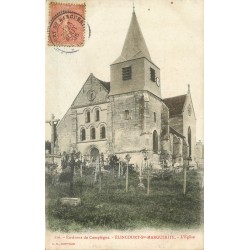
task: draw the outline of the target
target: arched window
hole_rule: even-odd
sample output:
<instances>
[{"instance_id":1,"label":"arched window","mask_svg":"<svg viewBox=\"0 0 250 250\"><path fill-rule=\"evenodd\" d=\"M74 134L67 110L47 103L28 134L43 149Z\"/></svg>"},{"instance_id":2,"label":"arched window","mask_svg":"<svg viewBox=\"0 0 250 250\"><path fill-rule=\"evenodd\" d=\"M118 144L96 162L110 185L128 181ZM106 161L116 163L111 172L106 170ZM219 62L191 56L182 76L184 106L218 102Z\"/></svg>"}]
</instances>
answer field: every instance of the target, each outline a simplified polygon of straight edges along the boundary
<instances>
[{"instance_id":1,"label":"arched window","mask_svg":"<svg viewBox=\"0 0 250 250\"><path fill-rule=\"evenodd\" d=\"M84 141L86 140L86 131L84 127L81 131L81 140Z\"/></svg>"},{"instance_id":2,"label":"arched window","mask_svg":"<svg viewBox=\"0 0 250 250\"><path fill-rule=\"evenodd\" d=\"M105 126L102 126L100 129L100 137L101 139L105 139L106 137L106 130Z\"/></svg>"},{"instance_id":3,"label":"arched window","mask_svg":"<svg viewBox=\"0 0 250 250\"><path fill-rule=\"evenodd\" d=\"M89 123L90 121L90 111L86 111L86 115L85 119L86 123Z\"/></svg>"},{"instance_id":4,"label":"arched window","mask_svg":"<svg viewBox=\"0 0 250 250\"><path fill-rule=\"evenodd\" d=\"M129 110L125 110L125 120L129 120Z\"/></svg>"},{"instance_id":5,"label":"arched window","mask_svg":"<svg viewBox=\"0 0 250 250\"><path fill-rule=\"evenodd\" d=\"M153 151L154 153L158 153L158 134L156 130L154 130L153 135Z\"/></svg>"},{"instance_id":6,"label":"arched window","mask_svg":"<svg viewBox=\"0 0 250 250\"><path fill-rule=\"evenodd\" d=\"M192 142L191 133L191 129L189 126L188 131L188 138L189 152L189 156L191 156L192 150Z\"/></svg>"},{"instance_id":7,"label":"arched window","mask_svg":"<svg viewBox=\"0 0 250 250\"><path fill-rule=\"evenodd\" d=\"M91 138L92 140L96 139L96 137L95 128L93 126L91 129Z\"/></svg>"},{"instance_id":8,"label":"arched window","mask_svg":"<svg viewBox=\"0 0 250 250\"><path fill-rule=\"evenodd\" d=\"M96 121L98 121L100 120L100 112L97 108L96 113L96 117L95 115Z\"/></svg>"}]
</instances>

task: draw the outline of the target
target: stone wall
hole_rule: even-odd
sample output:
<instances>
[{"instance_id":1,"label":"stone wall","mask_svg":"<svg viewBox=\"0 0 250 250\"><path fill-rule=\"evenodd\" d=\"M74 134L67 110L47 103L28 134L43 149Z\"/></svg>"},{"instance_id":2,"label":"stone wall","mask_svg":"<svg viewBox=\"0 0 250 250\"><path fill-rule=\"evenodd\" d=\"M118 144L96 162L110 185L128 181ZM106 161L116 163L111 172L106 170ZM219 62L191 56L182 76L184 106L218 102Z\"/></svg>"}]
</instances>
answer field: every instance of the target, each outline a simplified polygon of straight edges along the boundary
<instances>
[{"instance_id":1,"label":"stone wall","mask_svg":"<svg viewBox=\"0 0 250 250\"><path fill-rule=\"evenodd\" d=\"M96 147L99 151L101 153L106 153L107 149L107 110L108 103L104 103L102 104L96 105L80 108L77 109L77 121L78 125L77 146L78 150L83 154L89 154L92 147ZM105 139L101 137L101 127L105 127L106 134ZM95 128L96 139L91 139L91 128ZM82 129L85 129L86 137L87 138L83 141L81 137ZM86 122L86 112L90 112L90 122ZM99 119L100 120L96 121L96 113L97 109L99 112Z\"/></svg>"},{"instance_id":2,"label":"stone wall","mask_svg":"<svg viewBox=\"0 0 250 250\"><path fill-rule=\"evenodd\" d=\"M96 78L93 74L90 74L90 75L85 83L79 92L72 105L72 108L77 108L87 106L92 106L96 104L104 103L108 101L108 91L104 88L100 82L100 80ZM94 99L90 99L89 95L93 91L95 96Z\"/></svg>"},{"instance_id":3,"label":"stone wall","mask_svg":"<svg viewBox=\"0 0 250 250\"><path fill-rule=\"evenodd\" d=\"M122 94L134 91L138 91L143 89L145 80L144 71L144 58L139 58L141 59L132 60L121 63L111 65L111 70L110 91L110 95ZM123 80L122 77L122 68L126 68L124 67L131 67L132 71L132 78L129 80Z\"/></svg>"},{"instance_id":4,"label":"stone wall","mask_svg":"<svg viewBox=\"0 0 250 250\"><path fill-rule=\"evenodd\" d=\"M142 95L137 92L132 92L134 93L129 93L121 95L114 96L112 104L112 117L113 147L115 152L118 153L140 150L142 142L142 137L140 136L142 131L143 124ZM127 118L125 112L127 109L129 113Z\"/></svg>"},{"instance_id":5,"label":"stone wall","mask_svg":"<svg viewBox=\"0 0 250 250\"><path fill-rule=\"evenodd\" d=\"M155 77L159 78L160 80L160 69L155 65L146 59L144 61L144 65L145 83L144 90L147 90L155 95L159 97L161 97L161 90L159 86L157 86L156 82L151 80L150 72L150 68L154 69L155 71Z\"/></svg>"},{"instance_id":6,"label":"stone wall","mask_svg":"<svg viewBox=\"0 0 250 250\"><path fill-rule=\"evenodd\" d=\"M90 131L91 127L96 127L96 139L91 143L95 143L97 140L101 140L100 136L100 127L105 125L106 131L106 138L101 141L106 141L107 135L107 113L109 100L108 99L108 90L105 88L103 86L99 80L91 74L88 78L84 85L79 92L77 96L69 109L63 118L60 122L57 128L57 136L58 138L56 144L58 153L67 152L71 152L73 149L78 150L78 144L90 143ZM84 142L81 141L81 131L82 127L86 129L86 141ZM95 118L96 110L100 110L100 118L97 122ZM90 113L90 122L86 122L86 113L88 110ZM90 92L94 92L94 97L92 100L89 95ZM85 148L89 148L81 145L81 150L85 150ZM103 146L102 147L102 151L104 150ZM100 143L103 145L104 143Z\"/></svg>"},{"instance_id":7,"label":"stone wall","mask_svg":"<svg viewBox=\"0 0 250 250\"><path fill-rule=\"evenodd\" d=\"M156 97L152 94L146 91L139 91L136 92L113 96L110 100L111 100L112 118L111 116L112 121L110 126L112 129L112 137L113 149L116 154L120 154L127 153L133 154L137 152L139 156L135 158L141 158L141 150L146 149L151 157L151 158L155 158L153 151L153 132L156 131L158 135L158 153L161 149L161 142L160 137L161 133L162 105L162 101ZM129 117L126 117L126 109L129 113Z\"/></svg>"},{"instance_id":8,"label":"stone wall","mask_svg":"<svg viewBox=\"0 0 250 250\"><path fill-rule=\"evenodd\" d=\"M161 113L161 133L160 137L161 145L161 153L165 154L165 156L171 152L170 136L169 129L169 110L165 104L163 103L162 102Z\"/></svg>"},{"instance_id":9,"label":"stone wall","mask_svg":"<svg viewBox=\"0 0 250 250\"><path fill-rule=\"evenodd\" d=\"M106 155L114 153L123 158L128 152L132 156L131 163L140 164L143 157L141 151L145 148L148 152L148 156L151 162L158 162L160 159L160 155L178 155L178 162L182 163L183 151L183 139L180 139L177 146L175 136L169 134L169 126L173 127L176 131L188 138L188 127L190 127L192 132L192 151L194 154L195 145L196 121L191 99L189 95L186 101L183 114L169 119L169 110L159 97L146 90L141 90L113 95L108 95L108 91L102 85L100 81L92 75L90 75L83 87L59 124L57 129L58 135L57 145L59 146L58 154L64 151L70 152L74 149L78 150L83 154L89 154L93 146ZM153 134L156 130L158 141L158 150L154 153L153 146ZM106 138L100 138L100 129L103 125L106 129ZM96 138L91 140L90 136L91 127L96 129ZM95 98L91 101L88 94L90 90L95 92ZM81 136L81 130L85 128L86 138L83 142ZM86 119L86 112L90 112L90 123ZM99 121L96 120L96 111L99 110ZM146 82L145 86L153 83L152 87L155 86L155 82ZM192 109L190 116L188 109L190 104ZM127 84L123 91L132 83L121 83ZM138 61L145 63L144 59ZM150 77L146 73L145 78ZM122 73L118 69L116 72ZM148 69L150 64L145 67Z\"/></svg>"},{"instance_id":10,"label":"stone wall","mask_svg":"<svg viewBox=\"0 0 250 250\"><path fill-rule=\"evenodd\" d=\"M124 94L130 92L143 90L147 90L159 97L161 96L160 89L155 82L151 81L150 76L150 68L153 68L155 71L155 76L160 78L160 72L159 68L145 58L141 58L133 60L111 65L111 88L110 95ZM131 67L132 73L132 78L129 80L122 80L122 68L126 67Z\"/></svg>"},{"instance_id":11,"label":"stone wall","mask_svg":"<svg viewBox=\"0 0 250 250\"><path fill-rule=\"evenodd\" d=\"M57 139L56 144L58 147L58 153L66 152L69 153L70 151L71 140L72 134L72 124L71 109L69 109L64 116L60 122L57 127Z\"/></svg>"}]
</instances>

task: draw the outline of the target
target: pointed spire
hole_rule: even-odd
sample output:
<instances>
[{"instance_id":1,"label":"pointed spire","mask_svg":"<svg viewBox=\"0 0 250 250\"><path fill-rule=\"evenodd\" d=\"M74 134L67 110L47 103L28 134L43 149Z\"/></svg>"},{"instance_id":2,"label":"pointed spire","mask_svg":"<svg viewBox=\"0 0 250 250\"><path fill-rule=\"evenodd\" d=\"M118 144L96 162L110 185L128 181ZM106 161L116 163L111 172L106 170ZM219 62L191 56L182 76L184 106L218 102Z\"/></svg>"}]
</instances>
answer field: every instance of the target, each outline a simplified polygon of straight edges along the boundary
<instances>
[{"instance_id":1,"label":"pointed spire","mask_svg":"<svg viewBox=\"0 0 250 250\"><path fill-rule=\"evenodd\" d=\"M190 84L188 84L188 93L190 93Z\"/></svg>"},{"instance_id":2,"label":"pointed spire","mask_svg":"<svg viewBox=\"0 0 250 250\"><path fill-rule=\"evenodd\" d=\"M134 10L134 4L133 6L133 10L132 17L128 31L126 37L122 51L121 55L117 59L114 63L118 63L133 59L140 58L144 57L151 61L151 58L146 44L142 33L135 13Z\"/></svg>"}]
</instances>

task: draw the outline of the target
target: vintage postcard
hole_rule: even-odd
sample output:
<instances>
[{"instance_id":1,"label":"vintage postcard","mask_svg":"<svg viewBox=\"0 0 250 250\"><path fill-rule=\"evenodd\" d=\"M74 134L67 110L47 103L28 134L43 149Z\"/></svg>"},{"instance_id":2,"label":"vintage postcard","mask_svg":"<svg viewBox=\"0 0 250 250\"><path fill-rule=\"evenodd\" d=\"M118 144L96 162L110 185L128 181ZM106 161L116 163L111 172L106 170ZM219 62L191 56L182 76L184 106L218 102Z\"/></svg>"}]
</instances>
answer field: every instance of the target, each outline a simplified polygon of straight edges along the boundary
<instances>
[{"instance_id":1,"label":"vintage postcard","mask_svg":"<svg viewBox=\"0 0 250 250\"><path fill-rule=\"evenodd\" d=\"M45 149L46 225L46 250L123 249L140 249L199 250L203 249L204 188L203 89L203 0L47 0L46 5L46 127Z\"/></svg>"}]
</instances>

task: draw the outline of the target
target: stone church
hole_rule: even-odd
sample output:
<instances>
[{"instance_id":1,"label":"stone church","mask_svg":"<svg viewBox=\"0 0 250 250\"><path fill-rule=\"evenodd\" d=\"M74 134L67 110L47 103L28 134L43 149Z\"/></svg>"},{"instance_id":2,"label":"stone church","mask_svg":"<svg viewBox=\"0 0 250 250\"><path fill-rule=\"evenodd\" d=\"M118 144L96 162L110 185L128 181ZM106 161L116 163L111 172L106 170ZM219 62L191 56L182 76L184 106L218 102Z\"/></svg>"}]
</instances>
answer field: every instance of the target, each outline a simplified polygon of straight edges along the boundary
<instances>
[{"instance_id":1,"label":"stone church","mask_svg":"<svg viewBox=\"0 0 250 250\"><path fill-rule=\"evenodd\" d=\"M110 82L105 82L99 79L91 73L77 95L75 99L58 125L57 130L57 134L56 149L57 153L70 152L73 150L80 151L83 157L91 161L95 160L101 152L106 157L111 154L115 154L123 160L127 153L131 156L131 163L137 164L141 164L143 157L142 151L147 152L148 159L154 166L165 160L171 164L176 163L183 164L183 160L188 156L193 157L196 140L196 119L189 86L185 95L177 96L163 99L161 93L161 85L160 68L153 63L138 22L135 12L133 12L132 17L123 48L120 55L110 66Z\"/></svg>"}]
</instances>

